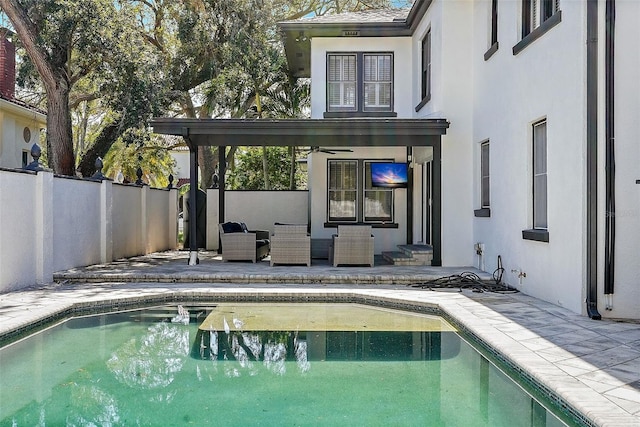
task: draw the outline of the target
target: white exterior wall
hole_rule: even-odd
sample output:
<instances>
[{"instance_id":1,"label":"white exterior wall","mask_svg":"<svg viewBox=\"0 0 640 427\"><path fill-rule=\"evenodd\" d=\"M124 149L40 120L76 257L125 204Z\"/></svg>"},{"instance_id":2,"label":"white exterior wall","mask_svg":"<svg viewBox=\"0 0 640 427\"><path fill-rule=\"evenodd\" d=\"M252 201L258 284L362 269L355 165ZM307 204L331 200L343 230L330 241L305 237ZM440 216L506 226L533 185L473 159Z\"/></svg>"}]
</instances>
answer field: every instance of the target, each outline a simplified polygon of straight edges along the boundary
<instances>
[{"instance_id":1,"label":"white exterior wall","mask_svg":"<svg viewBox=\"0 0 640 427\"><path fill-rule=\"evenodd\" d=\"M324 224L327 220L328 213L326 184L328 180L327 173L327 160L358 159L370 160L375 159L383 159L391 161L406 162L406 151L404 147L396 148L377 147L373 148L354 148L352 153L338 153L334 155L329 155L322 153L311 153L308 157L308 167L314 183L324 183L313 186L310 190L311 210L311 239L329 239L332 235L337 233L337 227L324 228ZM407 189L394 189L394 222L398 224L398 228L373 228L372 232L374 236L374 253L378 254L384 251L392 251L397 250L397 245L406 243L406 201Z\"/></svg>"},{"instance_id":2,"label":"white exterior wall","mask_svg":"<svg viewBox=\"0 0 640 427\"><path fill-rule=\"evenodd\" d=\"M225 191L225 217L226 221L244 222L251 230L268 230L272 235L275 222L289 224L308 224L308 207L309 200L307 191ZM219 242L218 236L219 212L218 189L208 189L207 194L207 249L217 250Z\"/></svg>"},{"instance_id":3,"label":"white exterior wall","mask_svg":"<svg viewBox=\"0 0 640 427\"><path fill-rule=\"evenodd\" d=\"M491 272L497 267L497 256L501 256L505 273L503 280L523 292L580 313L584 311L586 203L586 121L586 2L561 2L562 22L514 56L511 49L520 39L520 2L499 2L498 50L487 62L482 58L488 47L490 1L475 2L473 45L474 92L473 150L475 154L474 181L474 208L480 208L479 143L490 139L491 218L474 218L473 241L485 243L484 260L485 270ZM532 123L547 118L548 221L549 243L524 240L521 231L532 227ZM521 281L512 270L520 270L527 274Z\"/></svg>"},{"instance_id":4,"label":"white exterior wall","mask_svg":"<svg viewBox=\"0 0 640 427\"><path fill-rule=\"evenodd\" d=\"M640 125L638 117L640 110L640 83L637 72L640 68L640 52L638 45L640 38L640 2L629 0L618 0L616 4L615 75L615 160L616 204L615 217L616 225L615 276L611 310L605 310L604 305L603 287L599 288L598 300L600 313L603 317L624 318L640 318L640 185L635 182L640 179ZM603 144L598 156L604 159L604 136L600 140ZM604 195L604 182L601 178L600 194ZM599 230L604 230L604 217L599 224ZM604 28L600 37L604 41ZM604 241L601 241L600 248L604 248ZM600 117L605 117L603 108ZM599 171L604 171L604 160L603 167Z\"/></svg>"},{"instance_id":5,"label":"white exterior wall","mask_svg":"<svg viewBox=\"0 0 640 427\"><path fill-rule=\"evenodd\" d=\"M56 178L53 185L53 199L54 203L53 216L53 265L54 271L63 270L79 266L101 263L101 237L100 230L101 218L100 183L74 179Z\"/></svg>"},{"instance_id":6,"label":"white exterior wall","mask_svg":"<svg viewBox=\"0 0 640 427\"><path fill-rule=\"evenodd\" d=\"M334 38L329 37L325 38L312 38L311 43L311 119L323 118L323 114L326 110L326 53L341 52L394 52L394 110L400 118L411 118L413 109L410 101L413 97L411 84L413 79L411 67L407 64L411 64L411 37L376 37Z\"/></svg>"},{"instance_id":7,"label":"white exterior wall","mask_svg":"<svg viewBox=\"0 0 640 427\"><path fill-rule=\"evenodd\" d=\"M422 41L429 29L431 33L431 100L413 115L419 118L443 118L449 121L450 127L442 138L442 265L447 266L468 266L473 264L472 218L473 214L473 168L471 144L472 136L472 107L473 79L472 46L469 41L473 36L473 4L469 2L452 2L434 1L414 32L413 43L414 90L413 95L414 108L421 100ZM455 25L443 25L443 23L455 23Z\"/></svg>"},{"instance_id":8,"label":"white exterior wall","mask_svg":"<svg viewBox=\"0 0 640 427\"><path fill-rule=\"evenodd\" d=\"M46 127L46 117L41 114L7 101L0 99L0 167L22 169L22 152L29 152L33 143L39 142L40 128ZM29 142L24 140L23 131L25 127L29 128L31 133ZM27 157L29 163L33 160L29 153Z\"/></svg>"},{"instance_id":9,"label":"white exterior wall","mask_svg":"<svg viewBox=\"0 0 640 427\"><path fill-rule=\"evenodd\" d=\"M413 85L415 68L411 66L413 62L412 41L410 37L360 37L356 38L313 38L311 52L311 118L322 118L326 108L326 54L333 52L394 52L394 110L398 118L414 118L414 91ZM308 156L309 182L314 184L310 186L309 194L311 206L311 238L316 239L328 239L338 231L335 227L325 228L324 224L327 220L327 159L363 159L367 160L384 159L399 162L406 162L406 148L376 147L374 148L354 148L352 153L339 153L335 155L326 155L322 153L312 153ZM397 245L406 243L406 205L407 189L394 189L394 221L399 228L373 228L375 246L374 253L397 250ZM421 189L417 181L414 193L419 197ZM326 146L332 146L328 140Z\"/></svg>"}]
</instances>

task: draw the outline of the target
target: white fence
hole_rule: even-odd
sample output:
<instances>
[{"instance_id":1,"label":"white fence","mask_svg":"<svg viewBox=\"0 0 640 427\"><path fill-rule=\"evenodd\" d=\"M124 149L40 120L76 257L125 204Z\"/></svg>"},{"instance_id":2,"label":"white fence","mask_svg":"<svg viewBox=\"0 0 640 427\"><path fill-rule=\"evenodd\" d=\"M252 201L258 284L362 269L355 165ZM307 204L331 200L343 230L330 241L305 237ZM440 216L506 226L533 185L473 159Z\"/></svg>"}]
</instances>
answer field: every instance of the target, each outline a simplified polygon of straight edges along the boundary
<instances>
[{"instance_id":1,"label":"white fence","mask_svg":"<svg viewBox=\"0 0 640 427\"><path fill-rule=\"evenodd\" d=\"M109 262L116 259L177 248L177 210L178 194L176 189L168 190L119 184L108 181L101 182L56 176L48 172L29 172L0 170L0 292L5 292L52 281L53 272L81 266Z\"/></svg>"},{"instance_id":2,"label":"white fence","mask_svg":"<svg viewBox=\"0 0 640 427\"><path fill-rule=\"evenodd\" d=\"M273 233L275 223L307 224L309 220L309 191L232 191L226 190L225 195L225 220L243 222L251 229L267 230ZM207 194L207 249L217 250L219 242L218 233L219 213L219 194L217 189L208 189Z\"/></svg>"}]
</instances>

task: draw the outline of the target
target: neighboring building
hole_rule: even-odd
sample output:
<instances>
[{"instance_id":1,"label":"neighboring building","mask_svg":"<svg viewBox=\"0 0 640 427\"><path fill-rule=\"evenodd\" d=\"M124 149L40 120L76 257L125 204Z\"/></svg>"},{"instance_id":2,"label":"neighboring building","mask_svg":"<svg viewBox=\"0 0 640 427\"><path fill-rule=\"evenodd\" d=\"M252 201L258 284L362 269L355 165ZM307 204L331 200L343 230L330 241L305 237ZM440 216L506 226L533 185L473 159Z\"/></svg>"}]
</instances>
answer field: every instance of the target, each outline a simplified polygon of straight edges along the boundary
<instances>
[{"instance_id":1,"label":"neighboring building","mask_svg":"<svg viewBox=\"0 0 640 427\"><path fill-rule=\"evenodd\" d=\"M296 75L311 78L311 120L302 121L195 121L159 118L154 124L155 131L184 136L192 150L199 145L253 145L258 134L263 145L307 145L320 148L308 156L311 239L330 238L339 223L371 223L374 228L376 253L388 252L401 243L424 243L433 245L433 265L454 266L475 265L489 273L504 267L503 281L525 293L592 317L639 318L640 290L640 149L640 120L640 81L637 77L640 52L634 42L640 39L640 28L634 20L640 13L640 2L618 1L616 18L614 1L524 0L510 1L488 0L465 1L417 0L411 9L369 11L280 22L289 65ZM371 167L379 161L409 164L407 188L388 189L372 186ZM615 172L611 157L615 151Z\"/></svg>"},{"instance_id":2,"label":"neighboring building","mask_svg":"<svg viewBox=\"0 0 640 427\"><path fill-rule=\"evenodd\" d=\"M34 143L39 143L40 134L46 127L46 116L44 112L15 98L15 45L7 38L8 30L1 28L0 33L0 158L0 167L7 168L22 168L31 162L30 149Z\"/></svg>"}]
</instances>

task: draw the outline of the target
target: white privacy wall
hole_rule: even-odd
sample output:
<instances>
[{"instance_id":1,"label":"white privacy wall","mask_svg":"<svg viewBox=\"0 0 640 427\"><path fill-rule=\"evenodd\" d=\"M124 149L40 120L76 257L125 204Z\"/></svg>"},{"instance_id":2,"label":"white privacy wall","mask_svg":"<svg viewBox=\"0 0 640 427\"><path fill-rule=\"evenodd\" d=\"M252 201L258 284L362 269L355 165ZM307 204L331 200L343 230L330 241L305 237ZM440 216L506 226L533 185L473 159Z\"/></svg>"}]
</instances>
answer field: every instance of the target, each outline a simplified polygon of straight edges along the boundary
<instances>
[{"instance_id":1,"label":"white privacy wall","mask_svg":"<svg viewBox=\"0 0 640 427\"><path fill-rule=\"evenodd\" d=\"M110 181L97 182L56 176L49 172L28 172L3 169L0 173L0 293L19 289L37 284L52 282L55 271L110 261L121 257L141 255L154 251L170 250L177 248L177 190L152 189L148 187L114 184Z\"/></svg>"},{"instance_id":2,"label":"white privacy wall","mask_svg":"<svg viewBox=\"0 0 640 427\"><path fill-rule=\"evenodd\" d=\"M4 292L18 289L26 283L32 284L38 282L38 267L39 261L42 257L42 247L36 239L37 234L35 229L42 214L42 200L37 200L38 194L32 191L25 191L26 188L34 188L42 183L37 181L42 178L35 175L9 172L0 170L0 292Z\"/></svg>"},{"instance_id":3,"label":"white privacy wall","mask_svg":"<svg viewBox=\"0 0 640 427\"><path fill-rule=\"evenodd\" d=\"M53 265L54 271L64 270L80 265L87 265L101 263L101 241L100 228L101 216L100 183L85 180L57 178L53 180L53 225L52 229L54 246L53 251Z\"/></svg>"},{"instance_id":4,"label":"white privacy wall","mask_svg":"<svg viewBox=\"0 0 640 427\"><path fill-rule=\"evenodd\" d=\"M290 224L308 224L308 206L309 200L307 191L282 191L225 191L225 221L245 222L250 230L268 230L272 235L275 222ZM218 225L221 221L219 217L219 190L210 188L207 192L207 226L206 235L207 249L218 250L219 234Z\"/></svg>"},{"instance_id":5,"label":"white privacy wall","mask_svg":"<svg viewBox=\"0 0 640 427\"><path fill-rule=\"evenodd\" d=\"M515 56L511 49L520 39L519 26L513 24L520 21L519 2L499 2L498 40L499 48L486 62L483 57L488 48L490 1L475 2L473 49L474 88L473 93L473 135L471 148L474 153L474 209L480 208L479 151L481 141L490 140L491 217L487 218L474 218L473 241L486 244L482 260L486 271L492 272L497 266L497 258L500 254L505 271L504 281L526 293L579 313L584 312L586 180L585 160L586 140L586 57L585 2L562 2L562 21ZM548 243L524 240L521 231L532 227L532 124L541 119L547 119L548 227L550 238ZM518 272L526 273L526 277L518 278Z\"/></svg>"}]
</instances>

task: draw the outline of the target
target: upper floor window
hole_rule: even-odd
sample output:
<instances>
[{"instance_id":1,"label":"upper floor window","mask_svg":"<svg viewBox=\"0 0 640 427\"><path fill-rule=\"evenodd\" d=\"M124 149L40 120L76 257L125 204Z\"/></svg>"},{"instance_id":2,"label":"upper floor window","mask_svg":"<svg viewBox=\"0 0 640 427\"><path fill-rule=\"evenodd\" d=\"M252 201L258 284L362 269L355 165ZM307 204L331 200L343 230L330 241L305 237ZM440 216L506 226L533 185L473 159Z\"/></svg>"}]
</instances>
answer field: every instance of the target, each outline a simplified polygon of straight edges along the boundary
<instances>
[{"instance_id":1,"label":"upper floor window","mask_svg":"<svg viewBox=\"0 0 640 427\"><path fill-rule=\"evenodd\" d=\"M431 93L431 30L429 30L422 41L422 56L421 79L421 91L422 99L426 100L430 99Z\"/></svg>"},{"instance_id":2,"label":"upper floor window","mask_svg":"<svg viewBox=\"0 0 640 427\"><path fill-rule=\"evenodd\" d=\"M390 112L394 109L392 103L393 97L393 53L329 53L327 57L327 112Z\"/></svg>"},{"instance_id":3,"label":"upper floor window","mask_svg":"<svg viewBox=\"0 0 640 427\"><path fill-rule=\"evenodd\" d=\"M562 18L562 12L560 9L560 0L522 0L522 38L513 48L513 55L516 55L545 34L547 32L561 22Z\"/></svg>"},{"instance_id":4,"label":"upper floor window","mask_svg":"<svg viewBox=\"0 0 640 427\"><path fill-rule=\"evenodd\" d=\"M560 0L523 0L523 4L522 37L524 38L534 30L539 27L561 9L559 9Z\"/></svg>"},{"instance_id":5,"label":"upper floor window","mask_svg":"<svg viewBox=\"0 0 640 427\"><path fill-rule=\"evenodd\" d=\"M484 61L488 60L498 49L498 0L491 0L491 10L489 27L490 31L489 36L489 46L487 50L484 55Z\"/></svg>"}]
</instances>

